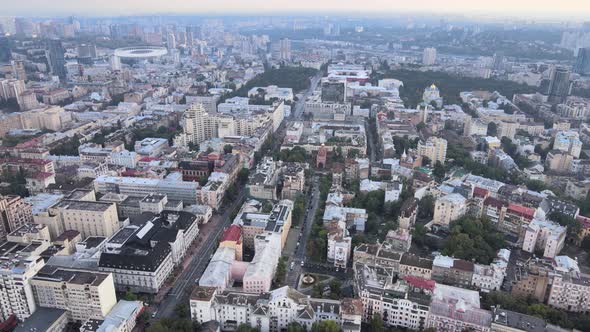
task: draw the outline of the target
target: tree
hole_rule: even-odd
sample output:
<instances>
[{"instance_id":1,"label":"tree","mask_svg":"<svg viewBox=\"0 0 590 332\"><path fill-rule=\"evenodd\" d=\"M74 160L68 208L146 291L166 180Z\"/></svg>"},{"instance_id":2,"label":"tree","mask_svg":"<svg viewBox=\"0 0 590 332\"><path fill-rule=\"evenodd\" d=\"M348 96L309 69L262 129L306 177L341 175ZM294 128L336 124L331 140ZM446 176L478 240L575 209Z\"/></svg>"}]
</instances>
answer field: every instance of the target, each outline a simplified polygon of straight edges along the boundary
<instances>
[{"instance_id":1,"label":"tree","mask_svg":"<svg viewBox=\"0 0 590 332\"><path fill-rule=\"evenodd\" d=\"M229 144L226 144L223 149L224 153L227 154L231 154L233 149L233 146Z\"/></svg>"},{"instance_id":2,"label":"tree","mask_svg":"<svg viewBox=\"0 0 590 332\"><path fill-rule=\"evenodd\" d=\"M497 251L504 246L504 237L502 233L498 232L493 224L488 219L484 218L477 219L469 216L466 216L452 222L450 226L451 234L444 245L443 254L457 258L468 260L474 260L481 264L489 264L495 258Z\"/></svg>"},{"instance_id":3,"label":"tree","mask_svg":"<svg viewBox=\"0 0 590 332\"><path fill-rule=\"evenodd\" d=\"M183 303L180 303L176 305L174 310L176 314L179 318L189 318L190 314L190 311L188 305Z\"/></svg>"},{"instance_id":4,"label":"tree","mask_svg":"<svg viewBox=\"0 0 590 332\"><path fill-rule=\"evenodd\" d=\"M296 322L291 322L287 327L287 332L305 332L306 330L303 326Z\"/></svg>"},{"instance_id":5,"label":"tree","mask_svg":"<svg viewBox=\"0 0 590 332\"><path fill-rule=\"evenodd\" d=\"M312 291L311 296L314 298L322 298L323 289L322 288L321 284L317 283L312 287Z\"/></svg>"},{"instance_id":6,"label":"tree","mask_svg":"<svg viewBox=\"0 0 590 332\"><path fill-rule=\"evenodd\" d=\"M582 229L582 226L580 222L574 218L569 216L562 213L554 212L549 215L548 218L549 219L556 222L562 226L567 227L567 235L569 239L577 239L578 235Z\"/></svg>"},{"instance_id":7,"label":"tree","mask_svg":"<svg viewBox=\"0 0 590 332\"><path fill-rule=\"evenodd\" d=\"M423 156L422 159L422 165L425 166L429 166L431 163L431 159L429 157L425 156Z\"/></svg>"},{"instance_id":8,"label":"tree","mask_svg":"<svg viewBox=\"0 0 590 332\"><path fill-rule=\"evenodd\" d=\"M489 136L496 136L497 134L497 124L494 122L490 122L488 123L487 134Z\"/></svg>"},{"instance_id":9,"label":"tree","mask_svg":"<svg viewBox=\"0 0 590 332\"><path fill-rule=\"evenodd\" d=\"M433 196L431 195L427 195L420 200L418 204L418 216L420 219L431 220L433 216L434 212L435 200Z\"/></svg>"},{"instance_id":10,"label":"tree","mask_svg":"<svg viewBox=\"0 0 590 332\"><path fill-rule=\"evenodd\" d=\"M247 168L241 168L238 174L238 181L243 184L247 182L249 178L250 170Z\"/></svg>"},{"instance_id":11,"label":"tree","mask_svg":"<svg viewBox=\"0 0 590 332\"><path fill-rule=\"evenodd\" d=\"M237 327L236 332L258 332L260 331L256 328L254 328L249 325L245 323L241 324Z\"/></svg>"},{"instance_id":12,"label":"tree","mask_svg":"<svg viewBox=\"0 0 590 332\"><path fill-rule=\"evenodd\" d=\"M372 332L383 332L384 330L384 322L380 314L378 313L374 313L370 323Z\"/></svg>"},{"instance_id":13,"label":"tree","mask_svg":"<svg viewBox=\"0 0 590 332\"><path fill-rule=\"evenodd\" d=\"M424 122L421 122L416 125L416 129L419 131L423 131L421 130L425 129L426 126Z\"/></svg>"},{"instance_id":14,"label":"tree","mask_svg":"<svg viewBox=\"0 0 590 332\"><path fill-rule=\"evenodd\" d=\"M334 321L332 320L324 320L317 322L313 323L311 330L313 332L340 332L341 330L340 326Z\"/></svg>"},{"instance_id":15,"label":"tree","mask_svg":"<svg viewBox=\"0 0 590 332\"><path fill-rule=\"evenodd\" d=\"M335 278L330 281L330 296L334 299L339 299L341 296L341 283L337 278L336 280Z\"/></svg>"},{"instance_id":16,"label":"tree","mask_svg":"<svg viewBox=\"0 0 590 332\"><path fill-rule=\"evenodd\" d=\"M446 174L445 168L444 167L440 161L436 161L433 171L433 175L438 182L442 182Z\"/></svg>"},{"instance_id":17,"label":"tree","mask_svg":"<svg viewBox=\"0 0 590 332\"><path fill-rule=\"evenodd\" d=\"M129 290L127 290L123 297L124 300L129 301L136 301L138 299L137 295Z\"/></svg>"},{"instance_id":18,"label":"tree","mask_svg":"<svg viewBox=\"0 0 590 332\"><path fill-rule=\"evenodd\" d=\"M280 285L284 283L284 281L286 273L286 262L284 257L280 257L278 262L276 271L275 276L275 282Z\"/></svg>"}]
</instances>

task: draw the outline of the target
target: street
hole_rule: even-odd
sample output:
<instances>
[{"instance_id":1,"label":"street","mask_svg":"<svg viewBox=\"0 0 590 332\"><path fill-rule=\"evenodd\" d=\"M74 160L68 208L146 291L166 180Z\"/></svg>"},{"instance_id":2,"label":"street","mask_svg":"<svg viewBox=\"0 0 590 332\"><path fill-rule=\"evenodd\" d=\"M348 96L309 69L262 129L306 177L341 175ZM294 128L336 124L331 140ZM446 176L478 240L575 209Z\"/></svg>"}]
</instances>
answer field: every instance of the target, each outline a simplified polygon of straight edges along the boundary
<instances>
[{"instance_id":1,"label":"street","mask_svg":"<svg viewBox=\"0 0 590 332\"><path fill-rule=\"evenodd\" d=\"M286 284L294 288L296 288L298 282L298 278L302 270L301 262L305 261L307 241L309 237L314 220L315 213L319 204L319 199L320 195L319 188L319 178L315 175L312 179L312 193L307 205L306 212L302 222L300 231L302 235L298 238L299 245L296 249L293 255L289 257L289 261L287 263L288 269L293 262L293 270L289 269L287 275Z\"/></svg>"},{"instance_id":2,"label":"street","mask_svg":"<svg viewBox=\"0 0 590 332\"><path fill-rule=\"evenodd\" d=\"M218 244L218 240L222 233L232 222L230 216L234 210L240 208L242 202L246 195L246 190L244 186L241 190L237 198L233 200L230 206L224 207L224 211L222 215L216 214L210 219L208 226L213 228L206 238L201 241L195 251L196 253L189 264L176 279L173 287L157 309L156 318L169 317L174 316L174 310L177 304L182 303L187 303L188 297L197 279L200 278L206 268L211 256L217 248Z\"/></svg>"}]
</instances>

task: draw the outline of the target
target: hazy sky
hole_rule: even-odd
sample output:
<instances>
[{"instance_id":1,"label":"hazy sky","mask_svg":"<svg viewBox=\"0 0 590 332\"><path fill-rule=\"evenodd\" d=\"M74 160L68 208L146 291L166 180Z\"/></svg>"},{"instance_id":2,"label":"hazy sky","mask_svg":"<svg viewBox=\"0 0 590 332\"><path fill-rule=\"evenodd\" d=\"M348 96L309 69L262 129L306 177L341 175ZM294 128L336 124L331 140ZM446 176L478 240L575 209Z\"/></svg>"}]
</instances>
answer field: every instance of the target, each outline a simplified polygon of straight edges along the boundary
<instances>
[{"instance_id":1,"label":"hazy sky","mask_svg":"<svg viewBox=\"0 0 590 332\"><path fill-rule=\"evenodd\" d=\"M471 12L516 15L529 12L534 16L560 16L573 15L577 16L590 15L590 0L220 0L219 0L0 0L0 15L9 15L70 14L93 14L124 15L162 12L173 13L237 13L241 12L258 13L299 11L312 12L373 12L380 13L406 11L431 12L437 13L460 12Z\"/></svg>"}]
</instances>

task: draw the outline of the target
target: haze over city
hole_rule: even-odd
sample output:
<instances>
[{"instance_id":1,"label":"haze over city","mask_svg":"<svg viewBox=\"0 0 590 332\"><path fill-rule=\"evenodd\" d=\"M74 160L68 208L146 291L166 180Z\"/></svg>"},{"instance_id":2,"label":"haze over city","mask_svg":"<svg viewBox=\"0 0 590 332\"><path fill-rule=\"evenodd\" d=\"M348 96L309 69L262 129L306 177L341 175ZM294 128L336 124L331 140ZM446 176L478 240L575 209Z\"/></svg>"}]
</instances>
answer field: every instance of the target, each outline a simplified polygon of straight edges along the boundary
<instances>
[{"instance_id":1,"label":"haze over city","mask_svg":"<svg viewBox=\"0 0 590 332\"><path fill-rule=\"evenodd\" d=\"M236 0L204 1L174 0L169 1L141 0L129 0L125 1L107 0L98 2L66 0L53 0L49 6L46 0L25 0L23 1L6 1L2 5L3 14L31 15L68 14L133 15L150 13L223 14L256 13L292 13L296 12L315 13L336 13L340 12L355 13L385 14L399 12L417 12L433 14L449 13L464 14L500 14L506 16L522 15L526 17L577 18L590 14L590 2L578 0L566 0L557 2L546 0L522 0L518 1L502 0L493 1L465 0L423 0L409 1L389 0L347 1L328 0L316 1L307 0L297 1L278 0L274 1L253 0L249 1Z\"/></svg>"}]
</instances>

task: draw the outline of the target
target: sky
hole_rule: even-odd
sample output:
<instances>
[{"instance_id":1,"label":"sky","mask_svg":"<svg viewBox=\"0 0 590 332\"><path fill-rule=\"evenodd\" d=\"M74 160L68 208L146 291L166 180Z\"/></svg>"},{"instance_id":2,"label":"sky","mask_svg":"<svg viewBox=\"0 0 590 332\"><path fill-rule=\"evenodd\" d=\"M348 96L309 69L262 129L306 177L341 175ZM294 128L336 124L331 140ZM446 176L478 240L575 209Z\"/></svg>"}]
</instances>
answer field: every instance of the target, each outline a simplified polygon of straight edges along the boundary
<instances>
[{"instance_id":1,"label":"sky","mask_svg":"<svg viewBox=\"0 0 590 332\"><path fill-rule=\"evenodd\" d=\"M0 0L0 15L48 15L52 14L101 15L136 15L154 13L184 13L188 14L199 13L231 14L240 13L278 13L301 12L315 13L338 12L371 13L404 12L451 13L479 13L500 14L508 16L515 16L527 13L530 16L561 17L590 15L590 0L400 0L246 0Z\"/></svg>"}]
</instances>

